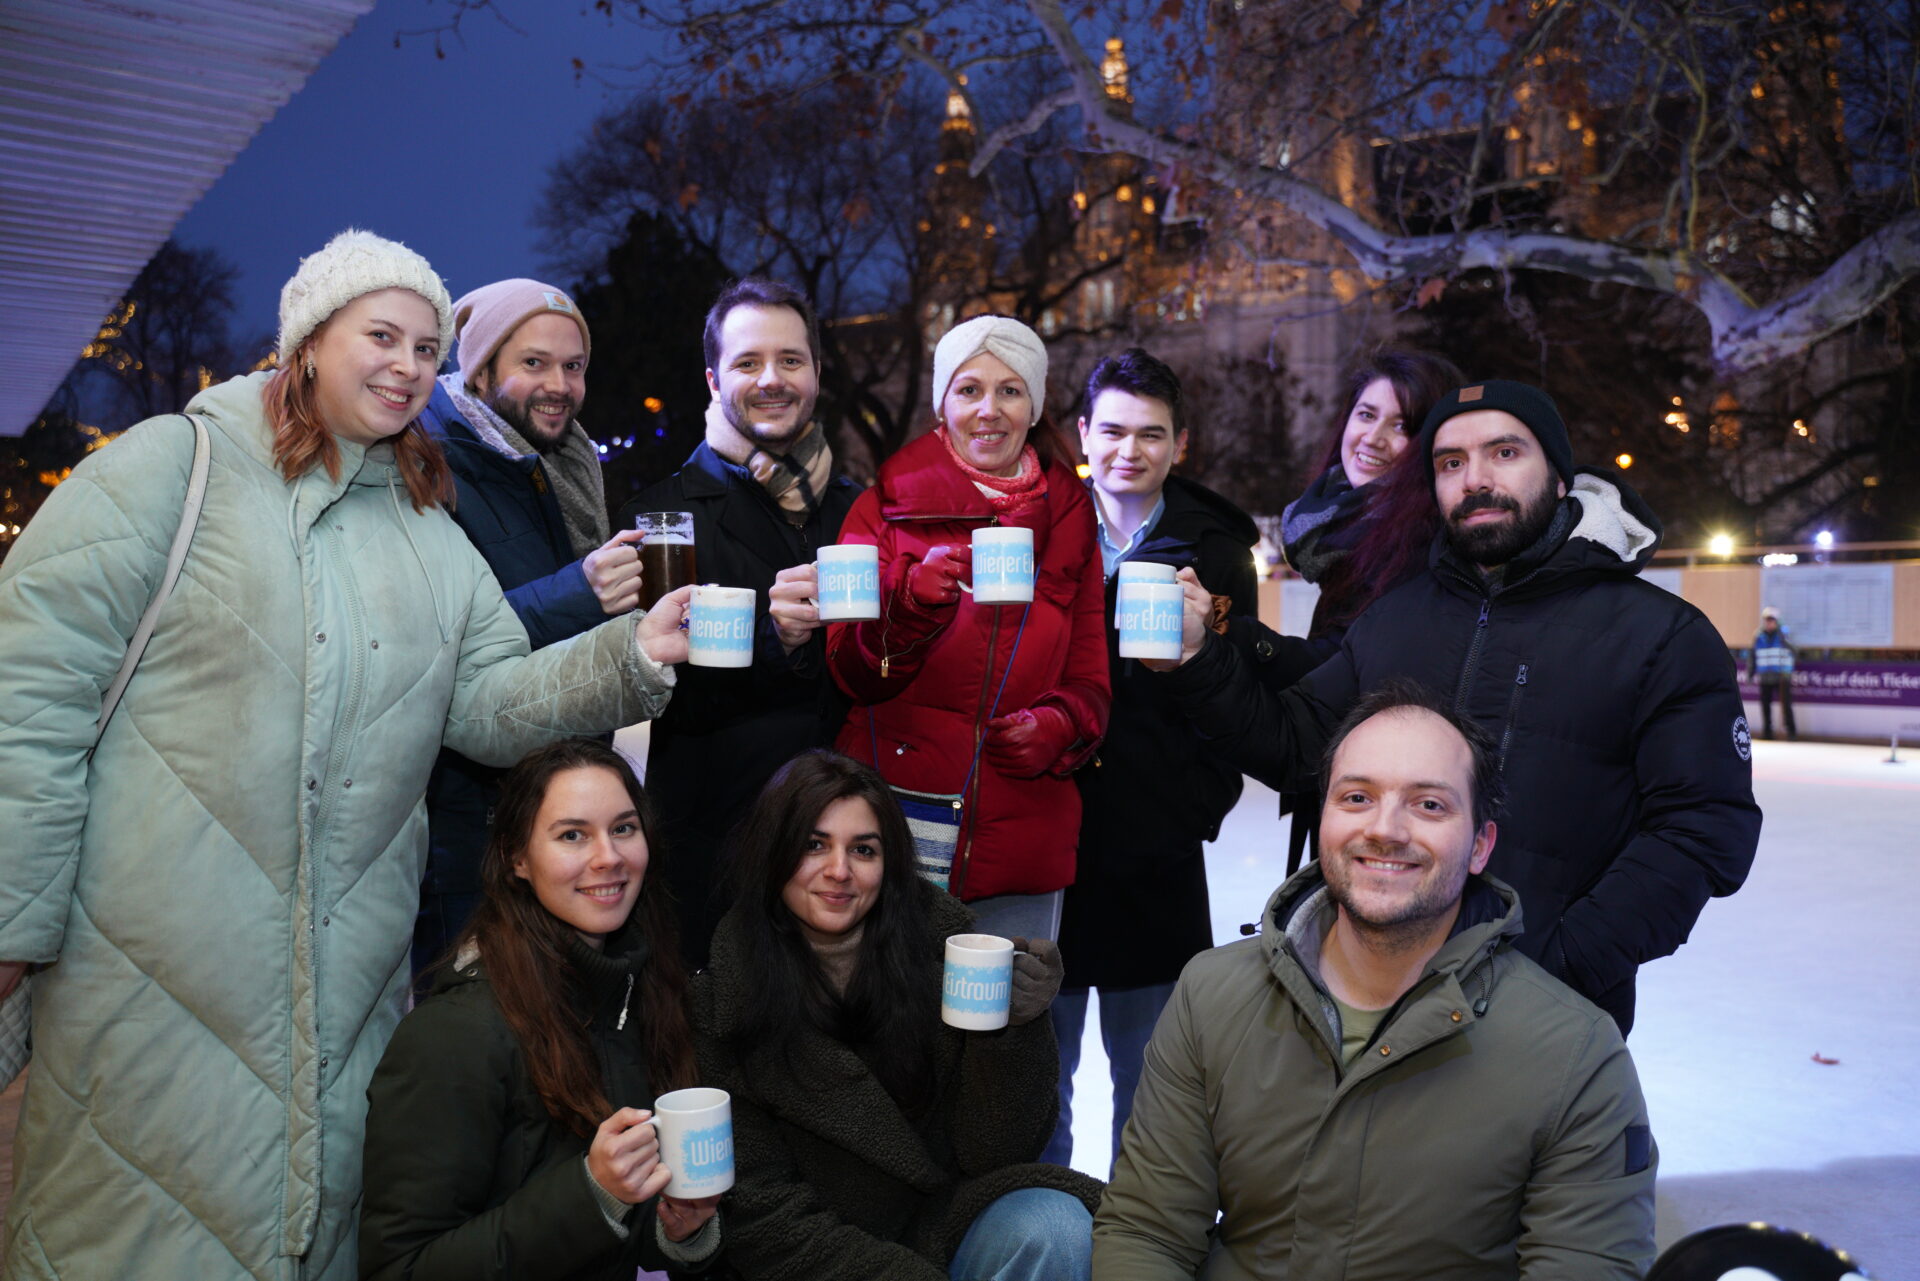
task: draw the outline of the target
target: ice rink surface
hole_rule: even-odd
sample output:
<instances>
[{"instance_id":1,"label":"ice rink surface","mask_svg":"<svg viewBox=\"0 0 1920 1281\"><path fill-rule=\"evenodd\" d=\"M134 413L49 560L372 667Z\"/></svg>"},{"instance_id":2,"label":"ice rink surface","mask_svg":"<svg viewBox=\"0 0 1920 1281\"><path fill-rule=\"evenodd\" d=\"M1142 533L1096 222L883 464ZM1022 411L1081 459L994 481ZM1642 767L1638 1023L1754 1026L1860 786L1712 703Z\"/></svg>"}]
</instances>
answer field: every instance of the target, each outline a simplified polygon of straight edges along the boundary
<instances>
[{"instance_id":1,"label":"ice rink surface","mask_svg":"<svg viewBox=\"0 0 1920 1281\"><path fill-rule=\"evenodd\" d=\"M1640 969L1637 1020L1629 1041L1646 1093L1659 1150L1658 1225L1661 1247L1703 1227L1760 1220L1808 1232L1850 1252L1881 1281L1920 1281L1920 749L1902 751L1903 763L1886 764L1887 748L1837 744L1755 742L1755 788L1766 819L1753 873L1739 894L1709 904L1685 947ZM1272 792L1251 781L1208 856L1215 941L1235 940L1285 874L1285 830ZM1090 1013L1074 1097L1075 1166L1104 1178L1110 1158L1111 1103L1096 1014Z\"/></svg>"}]
</instances>

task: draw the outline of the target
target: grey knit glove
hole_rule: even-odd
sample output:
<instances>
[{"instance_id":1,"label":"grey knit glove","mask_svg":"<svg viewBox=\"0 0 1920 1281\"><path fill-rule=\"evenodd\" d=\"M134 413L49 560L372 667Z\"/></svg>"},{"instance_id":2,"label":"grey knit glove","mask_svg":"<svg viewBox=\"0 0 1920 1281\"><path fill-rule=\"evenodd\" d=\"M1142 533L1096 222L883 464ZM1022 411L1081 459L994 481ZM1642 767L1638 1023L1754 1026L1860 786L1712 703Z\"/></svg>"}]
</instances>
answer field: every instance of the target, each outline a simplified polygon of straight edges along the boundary
<instances>
[{"instance_id":1,"label":"grey knit glove","mask_svg":"<svg viewBox=\"0 0 1920 1281\"><path fill-rule=\"evenodd\" d=\"M1015 951L1012 962L1012 992L1009 1010L1009 1025L1022 1025L1046 1013L1061 987L1064 975L1064 965L1059 949L1053 941L1042 938L1030 941L1017 937L1012 940Z\"/></svg>"}]
</instances>

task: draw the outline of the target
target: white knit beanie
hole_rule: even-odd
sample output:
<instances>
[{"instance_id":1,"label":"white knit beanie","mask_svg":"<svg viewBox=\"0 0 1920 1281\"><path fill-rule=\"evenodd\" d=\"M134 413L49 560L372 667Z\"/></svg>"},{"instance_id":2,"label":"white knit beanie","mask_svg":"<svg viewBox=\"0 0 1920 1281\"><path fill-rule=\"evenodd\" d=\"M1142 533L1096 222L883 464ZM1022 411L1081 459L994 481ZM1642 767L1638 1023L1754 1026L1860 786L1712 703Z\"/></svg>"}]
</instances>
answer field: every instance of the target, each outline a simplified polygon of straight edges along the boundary
<instances>
[{"instance_id":1,"label":"white knit beanie","mask_svg":"<svg viewBox=\"0 0 1920 1281\"><path fill-rule=\"evenodd\" d=\"M415 293L433 306L437 315L442 359L451 350L454 332L451 301L443 282L424 258L402 244L363 230L349 228L335 236L319 251L303 259L298 270L283 286L279 311L280 331L277 349L281 366L287 366L302 343L338 309L362 295L398 287Z\"/></svg>"},{"instance_id":2,"label":"white knit beanie","mask_svg":"<svg viewBox=\"0 0 1920 1281\"><path fill-rule=\"evenodd\" d=\"M941 413L945 395L956 371L982 352L996 356L1023 380L1033 405L1033 420L1037 423L1043 407L1048 363L1047 352L1038 335L1029 326L1008 316L982 315L958 325L941 338L935 349L932 400L936 417Z\"/></svg>"}]
</instances>

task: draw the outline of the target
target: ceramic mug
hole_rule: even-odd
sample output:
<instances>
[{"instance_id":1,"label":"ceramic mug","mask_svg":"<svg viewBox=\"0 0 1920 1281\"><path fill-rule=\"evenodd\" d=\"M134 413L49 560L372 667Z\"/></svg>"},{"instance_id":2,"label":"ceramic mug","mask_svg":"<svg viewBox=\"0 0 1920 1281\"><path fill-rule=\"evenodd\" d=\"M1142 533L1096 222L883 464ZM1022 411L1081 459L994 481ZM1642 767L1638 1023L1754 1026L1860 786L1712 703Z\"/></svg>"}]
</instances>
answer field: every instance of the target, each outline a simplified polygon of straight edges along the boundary
<instances>
[{"instance_id":1,"label":"ceramic mug","mask_svg":"<svg viewBox=\"0 0 1920 1281\"><path fill-rule=\"evenodd\" d=\"M689 612L688 635L688 662L697 666L723 668L743 668L751 666L753 653L755 593L753 589L706 584L694 587Z\"/></svg>"},{"instance_id":2,"label":"ceramic mug","mask_svg":"<svg viewBox=\"0 0 1920 1281\"><path fill-rule=\"evenodd\" d=\"M815 565L817 578L816 599L821 621L877 620L880 616L878 547L868 544L839 544L820 547Z\"/></svg>"},{"instance_id":3,"label":"ceramic mug","mask_svg":"<svg viewBox=\"0 0 1920 1281\"><path fill-rule=\"evenodd\" d=\"M1131 562L1120 565L1117 580L1115 614L1119 655L1124 658L1178 660L1182 654L1182 631L1184 619L1184 589L1176 582L1172 566Z\"/></svg>"},{"instance_id":4,"label":"ceramic mug","mask_svg":"<svg viewBox=\"0 0 1920 1281\"><path fill-rule=\"evenodd\" d=\"M658 1096L653 1105L653 1122L659 1142L659 1160L673 1173L664 1193L683 1200L716 1196L734 1186L733 1141L729 1093L714 1087L693 1087Z\"/></svg>"},{"instance_id":5,"label":"ceramic mug","mask_svg":"<svg viewBox=\"0 0 1920 1281\"><path fill-rule=\"evenodd\" d=\"M976 602L983 603L1024 603L1033 601L1035 570L1033 531L1023 526L986 526L974 530L971 541L972 557L972 581L969 587Z\"/></svg>"},{"instance_id":6,"label":"ceramic mug","mask_svg":"<svg viewBox=\"0 0 1920 1281\"><path fill-rule=\"evenodd\" d=\"M958 934L946 939L941 1010L942 1021L959 1029L989 1031L1007 1026L1011 995L1013 945L1010 939L986 934Z\"/></svg>"}]
</instances>

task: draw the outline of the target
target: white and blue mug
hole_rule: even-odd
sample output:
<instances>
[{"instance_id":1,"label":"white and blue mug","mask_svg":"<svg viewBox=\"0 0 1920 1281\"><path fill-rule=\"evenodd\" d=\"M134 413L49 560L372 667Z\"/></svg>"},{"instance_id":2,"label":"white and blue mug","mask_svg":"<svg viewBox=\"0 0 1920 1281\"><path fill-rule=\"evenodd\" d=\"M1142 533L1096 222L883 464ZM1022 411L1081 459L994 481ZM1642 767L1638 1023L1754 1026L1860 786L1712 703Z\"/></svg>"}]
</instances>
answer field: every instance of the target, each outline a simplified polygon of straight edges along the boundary
<instances>
[{"instance_id":1,"label":"white and blue mug","mask_svg":"<svg viewBox=\"0 0 1920 1281\"><path fill-rule=\"evenodd\" d=\"M964 1030L991 1031L1008 1025L1011 994L1013 943L1007 938L982 934L958 934L946 939L941 1008L942 1022Z\"/></svg>"},{"instance_id":2,"label":"white and blue mug","mask_svg":"<svg viewBox=\"0 0 1920 1281\"><path fill-rule=\"evenodd\" d=\"M1181 656L1185 590L1176 581L1172 566L1141 562L1125 562L1118 568L1114 622L1119 635L1118 653L1123 658L1178 660Z\"/></svg>"},{"instance_id":3,"label":"white and blue mug","mask_svg":"<svg viewBox=\"0 0 1920 1281\"><path fill-rule=\"evenodd\" d=\"M751 665L753 657L755 593L753 589L706 584L694 586L689 613L688 630L689 662L696 666L723 668L745 668Z\"/></svg>"},{"instance_id":4,"label":"white and blue mug","mask_svg":"<svg viewBox=\"0 0 1920 1281\"><path fill-rule=\"evenodd\" d=\"M713 1197L731 1188L734 1182L733 1136L729 1093L712 1087L693 1087L664 1094L655 1099L653 1122L659 1144L659 1161L673 1173L664 1194L681 1199Z\"/></svg>"},{"instance_id":5,"label":"white and blue mug","mask_svg":"<svg viewBox=\"0 0 1920 1281\"><path fill-rule=\"evenodd\" d=\"M984 526L974 530L971 540L972 560L971 592L977 603L1024 603L1033 601L1035 570L1033 530L1018 526Z\"/></svg>"},{"instance_id":6,"label":"white and blue mug","mask_svg":"<svg viewBox=\"0 0 1920 1281\"><path fill-rule=\"evenodd\" d=\"M821 621L877 620L880 616L878 548L870 544L838 544L821 547L816 554L816 600Z\"/></svg>"}]
</instances>

